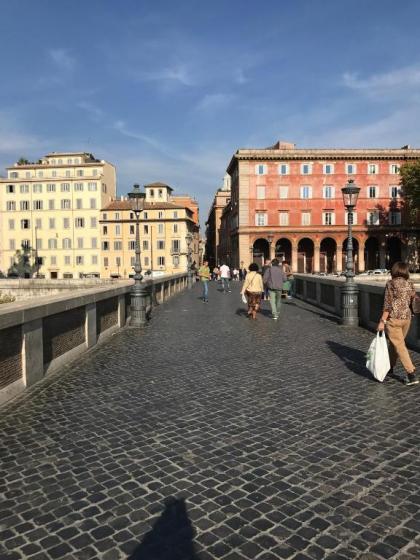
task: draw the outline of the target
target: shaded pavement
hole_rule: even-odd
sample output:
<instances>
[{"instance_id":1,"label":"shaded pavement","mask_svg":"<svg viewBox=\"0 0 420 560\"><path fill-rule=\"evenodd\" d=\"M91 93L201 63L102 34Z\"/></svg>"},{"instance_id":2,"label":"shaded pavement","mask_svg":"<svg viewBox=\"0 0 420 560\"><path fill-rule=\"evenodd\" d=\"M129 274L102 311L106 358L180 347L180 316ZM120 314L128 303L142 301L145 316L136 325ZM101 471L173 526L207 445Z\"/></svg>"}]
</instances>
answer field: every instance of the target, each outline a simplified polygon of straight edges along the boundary
<instances>
[{"instance_id":1,"label":"shaded pavement","mask_svg":"<svg viewBox=\"0 0 420 560\"><path fill-rule=\"evenodd\" d=\"M227 560L292 558L296 560L383 559L414 560L420 558L420 477L419 418L420 386L407 387L395 380L382 385L371 380L364 367L364 356L373 334L361 329L344 329L330 314L295 300L283 305L281 320L271 321L267 303L256 321L247 320L236 283L231 294L219 293L212 282L209 305L201 303L199 285L156 309L153 320L143 334L131 328L118 332L104 344L0 410L0 560L98 559L163 560ZM420 366L420 355L413 355Z\"/></svg>"}]
</instances>

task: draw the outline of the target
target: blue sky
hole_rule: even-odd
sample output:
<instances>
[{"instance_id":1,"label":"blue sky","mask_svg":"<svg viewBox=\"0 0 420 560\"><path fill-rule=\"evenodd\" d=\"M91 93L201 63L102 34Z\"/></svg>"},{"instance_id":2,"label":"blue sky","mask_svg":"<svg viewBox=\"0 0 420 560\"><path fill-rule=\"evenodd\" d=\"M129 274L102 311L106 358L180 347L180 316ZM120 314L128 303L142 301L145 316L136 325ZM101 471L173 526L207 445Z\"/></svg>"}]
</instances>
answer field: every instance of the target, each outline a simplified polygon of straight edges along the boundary
<instances>
[{"instance_id":1,"label":"blue sky","mask_svg":"<svg viewBox=\"0 0 420 560\"><path fill-rule=\"evenodd\" d=\"M193 194L199 202L204 219L211 201L234 151L240 147L265 147L281 139L294 142L300 147L398 147L407 143L420 147L420 1L408 0L398 3L393 0L269 0L259 3L248 0L149 0L18 0L1 2L0 97L0 171L20 157L37 158L50 151L86 150L117 165L119 194L125 194L134 182L165 181L177 191Z\"/></svg>"}]
</instances>

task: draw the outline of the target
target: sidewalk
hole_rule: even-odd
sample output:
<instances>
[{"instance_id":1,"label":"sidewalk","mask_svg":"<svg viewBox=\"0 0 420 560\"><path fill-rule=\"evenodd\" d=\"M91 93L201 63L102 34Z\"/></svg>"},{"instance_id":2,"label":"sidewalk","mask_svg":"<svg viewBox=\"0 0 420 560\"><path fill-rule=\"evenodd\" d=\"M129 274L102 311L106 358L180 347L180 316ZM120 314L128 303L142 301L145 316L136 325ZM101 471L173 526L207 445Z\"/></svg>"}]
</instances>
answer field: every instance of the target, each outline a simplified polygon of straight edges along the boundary
<instances>
[{"instance_id":1,"label":"sidewalk","mask_svg":"<svg viewBox=\"0 0 420 560\"><path fill-rule=\"evenodd\" d=\"M383 385L372 380L364 367L364 356L373 334L361 329L344 329L330 314L293 299L283 305L280 321L271 320L267 301L257 321L248 321L237 283L232 283L232 293L219 293L212 281L207 305L200 300L200 285L157 308L152 321L144 333L129 328L115 334L106 345L96 348L78 361L0 410L0 560L102 559L171 560L265 560L287 558L302 560L383 559L415 560L420 558L420 484L419 419L420 385L407 387L395 380ZM418 367L420 355L412 353Z\"/></svg>"}]
</instances>

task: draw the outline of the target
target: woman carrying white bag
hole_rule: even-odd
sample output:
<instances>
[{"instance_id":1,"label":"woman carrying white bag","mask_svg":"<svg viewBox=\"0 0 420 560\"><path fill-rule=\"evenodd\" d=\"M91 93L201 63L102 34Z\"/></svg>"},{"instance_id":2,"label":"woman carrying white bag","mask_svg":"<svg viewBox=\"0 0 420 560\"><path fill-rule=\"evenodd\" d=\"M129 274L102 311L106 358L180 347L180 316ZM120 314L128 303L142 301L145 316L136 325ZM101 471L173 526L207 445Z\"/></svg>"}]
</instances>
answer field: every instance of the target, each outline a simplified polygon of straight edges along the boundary
<instances>
[{"instance_id":1,"label":"woman carrying white bag","mask_svg":"<svg viewBox=\"0 0 420 560\"><path fill-rule=\"evenodd\" d=\"M378 330L377 334L370 346L367 355L367 359L366 366L377 381L383 382L390 369L390 362L386 337L383 331Z\"/></svg>"},{"instance_id":2,"label":"woman carrying white bag","mask_svg":"<svg viewBox=\"0 0 420 560\"><path fill-rule=\"evenodd\" d=\"M404 381L406 385L413 385L419 383L415 373L415 367L412 362L409 353L405 344L405 338L409 330L412 316L411 307L416 296L416 294L413 284L409 280L409 269L407 264L402 262L396 262L393 266L391 272L391 279L386 283L383 312L377 328L379 334L386 329L387 334L390 342L389 355L389 374L393 376L393 370L399 357L406 372Z\"/></svg>"}]
</instances>

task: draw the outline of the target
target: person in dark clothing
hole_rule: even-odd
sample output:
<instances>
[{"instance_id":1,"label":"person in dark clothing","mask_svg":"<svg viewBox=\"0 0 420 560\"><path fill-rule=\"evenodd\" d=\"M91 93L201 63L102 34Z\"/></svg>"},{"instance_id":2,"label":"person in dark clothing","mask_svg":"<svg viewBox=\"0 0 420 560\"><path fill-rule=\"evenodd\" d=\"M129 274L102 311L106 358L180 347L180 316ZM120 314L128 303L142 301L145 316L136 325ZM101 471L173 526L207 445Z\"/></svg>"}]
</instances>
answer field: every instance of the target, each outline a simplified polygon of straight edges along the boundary
<instances>
[{"instance_id":1,"label":"person in dark clothing","mask_svg":"<svg viewBox=\"0 0 420 560\"><path fill-rule=\"evenodd\" d=\"M281 307L281 299L283 284L287 279L287 277L281 265L279 267L279 260L276 258L271 261L271 267L268 267L265 272L263 278L264 286L266 286L268 290L273 319L277 320L279 316Z\"/></svg>"},{"instance_id":2,"label":"person in dark clothing","mask_svg":"<svg viewBox=\"0 0 420 560\"><path fill-rule=\"evenodd\" d=\"M268 268L269 269L271 266L271 262L268 258L264 261L264 265L262 267L261 273L264 279L264 276ZM269 299L269 295L267 286L264 283L264 287L263 298L264 300L268 300Z\"/></svg>"}]
</instances>

